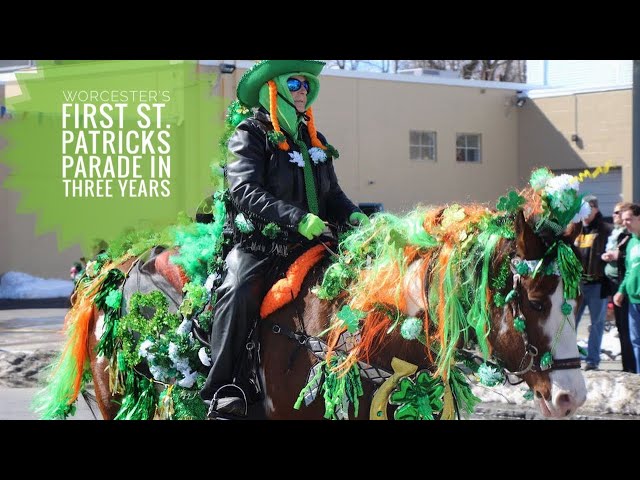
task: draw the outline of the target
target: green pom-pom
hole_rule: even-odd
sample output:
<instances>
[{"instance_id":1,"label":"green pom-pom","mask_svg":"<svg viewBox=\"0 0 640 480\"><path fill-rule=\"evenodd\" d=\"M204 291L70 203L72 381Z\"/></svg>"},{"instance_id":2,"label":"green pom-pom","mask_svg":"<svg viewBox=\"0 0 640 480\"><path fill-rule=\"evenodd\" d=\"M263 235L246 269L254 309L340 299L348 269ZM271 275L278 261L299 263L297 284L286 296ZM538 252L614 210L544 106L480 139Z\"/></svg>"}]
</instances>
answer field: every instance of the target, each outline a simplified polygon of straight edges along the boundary
<instances>
[{"instance_id":1,"label":"green pom-pom","mask_svg":"<svg viewBox=\"0 0 640 480\"><path fill-rule=\"evenodd\" d=\"M245 214L239 213L236 217L234 221L236 227L241 233L245 234L249 234L253 232L255 228L252 222L243 215Z\"/></svg>"},{"instance_id":2,"label":"green pom-pom","mask_svg":"<svg viewBox=\"0 0 640 480\"><path fill-rule=\"evenodd\" d=\"M550 368L553 362L553 360L552 356L550 352L547 352L542 355L540 362L541 369L546 369Z\"/></svg>"},{"instance_id":3,"label":"green pom-pom","mask_svg":"<svg viewBox=\"0 0 640 480\"><path fill-rule=\"evenodd\" d=\"M486 363L484 363L478 367L477 375L479 376L480 383L486 386L491 387L498 385L504 382L504 376L501 370L495 367L491 366Z\"/></svg>"},{"instance_id":4,"label":"green pom-pom","mask_svg":"<svg viewBox=\"0 0 640 480\"><path fill-rule=\"evenodd\" d=\"M282 132L278 132L274 130L271 130L267 135L268 139L270 143L276 146L286 140L285 136Z\"/></svg>"},{"instance_id":5,"label":"green pom-pom","mask_svg":"<svg viewBox=\"0 0 640 480\"><path fill-rule=\"evenodd\" d=\"M566 302L562 304L561 310L564 315L568 315L572 312L573 308L572 307L569 303Z\"/></svg>"},{"instance_id":6,"label":"green pom-pom","mask_svg":"<svg viewBox=\"0 0 640 480\"><path fill-rule=\"evenodd\" d=\"M273 240L277 237L281 230L279 226L277 224L273 223L268 223L261 231L262 235Z\"/></svg>"},{"instance_id":7,"label":"green pom-pom","mask_svg":"<svg viewBox=\"0 0 640 480\"><path fill-rule=\"evenodd\" d=\"M502 307L506 304L505 297L504 295L499 292L498 292L493 296L494 304L498 307Z\"/></svg>"},{"instance_id":8,"label":"green pom-pom","mask_svg":"<svg viewBox=\"0 0 640 480\"><path fill-rule=\"evenodd\" d=\"M516 267L516 271L519 275L523 276L528 275L531 271L527 263L523 262L520 262Z\"/></svg>"},{"instance_id":9,"label":"green pom-pom","mask_svg":"<svg viewBox=\"0 0 640 480\"><path fill-rule=\"evenodd\" d=\"M403 338L407 340L414 340L418 338L421 333L423 328L423 324L421 320L415 317L407 317L402 324L400 331Z\"/></svg>"},{"instance_id":10,"label":"green pom-pom","mask_svg":"<svg viewBox=\"0 0 640 480\"><path fill-rule=\"evenodd\" d=\"M520 315L514 319L514 327L519 333L523 333L525 330L525 325L524 316Z\"/></svg>"}]
</instances>

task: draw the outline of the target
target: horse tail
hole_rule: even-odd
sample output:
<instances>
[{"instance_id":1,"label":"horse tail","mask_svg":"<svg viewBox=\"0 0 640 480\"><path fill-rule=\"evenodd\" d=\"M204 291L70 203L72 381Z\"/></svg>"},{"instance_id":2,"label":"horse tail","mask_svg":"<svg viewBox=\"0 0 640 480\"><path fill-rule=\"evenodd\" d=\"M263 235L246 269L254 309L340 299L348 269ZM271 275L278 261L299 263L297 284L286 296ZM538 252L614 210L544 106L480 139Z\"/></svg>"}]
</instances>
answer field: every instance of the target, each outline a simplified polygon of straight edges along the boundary
<instances>
[{"instance_id":1,"label":"horse tail","mask_svg":"<svg viewBox=\"0 0 640 480\"><path fill-rule=\"evenodd\" d=\"M90 326L96 312L94 298L102 282L107 275L101 275L92 281L79 286L74 294L75 300L73 306L65 316L64 329L66 341L62 350L58 357L48 368L47 385L35 395L32 407L37 414L43 419L63 419L75 412L75 402L84 384L84 373L88 370L89 362L89 352L88 343ZM104 272L110 270L105 267Z\"/></svg>"}]
</instances>

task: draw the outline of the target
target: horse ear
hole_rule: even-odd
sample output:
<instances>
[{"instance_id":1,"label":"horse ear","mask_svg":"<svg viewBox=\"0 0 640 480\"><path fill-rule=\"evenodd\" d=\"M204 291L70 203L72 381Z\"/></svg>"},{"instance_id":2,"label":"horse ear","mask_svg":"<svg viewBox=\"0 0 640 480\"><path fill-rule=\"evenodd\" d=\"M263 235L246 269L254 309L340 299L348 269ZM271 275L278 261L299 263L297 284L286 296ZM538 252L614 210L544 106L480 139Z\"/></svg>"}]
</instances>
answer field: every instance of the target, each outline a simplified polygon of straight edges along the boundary
<instances>
[{"instance_id":1,"label":"horse ear","mask_svg":"<svg viewBox=\"0 0 640 480\"><path fill-rule=\"evenodd\" d=\"M570 223L566 229L563 234L563 239L568 245L573 245L575 240L582 230L582 225L580 221L575 223Z\"/></svg>"},{"instance_id":2,"label":"horse ear","mask_svg":"<svg viewBox=\"0 0 640 480\"><path fill-rule=\"evenodd\" d=\"M515 222L516 244L516 251L518 256L523 259L532 259L541 258L543 251L543 247L542 243L533 230L526 221L522 210L519 210L516 215Z\"/></svg>"}]
</instances>

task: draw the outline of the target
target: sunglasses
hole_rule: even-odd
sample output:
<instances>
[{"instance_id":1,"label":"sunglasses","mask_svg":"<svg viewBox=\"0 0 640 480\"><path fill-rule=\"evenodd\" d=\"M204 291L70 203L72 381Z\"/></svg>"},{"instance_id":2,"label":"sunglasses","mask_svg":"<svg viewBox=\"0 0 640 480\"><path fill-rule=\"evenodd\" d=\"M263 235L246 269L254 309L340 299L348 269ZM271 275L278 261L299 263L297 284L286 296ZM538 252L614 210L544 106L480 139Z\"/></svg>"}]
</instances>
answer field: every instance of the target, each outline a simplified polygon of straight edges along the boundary
<instances>
[{"instance_id":1,"label":"sunglasses","mask_svg":"<svg viewBox=\"0 0 640 480\"><path fill-rule=\"evenodd\" d=\"M289 91L294 92L298 91L303 85L305 89L308 93L310 90L310 86L308 81L306 80L302 81L298 79L294 78L288 78L287 82L287 86L289 90Z\"/></svg>"}]
</instances>

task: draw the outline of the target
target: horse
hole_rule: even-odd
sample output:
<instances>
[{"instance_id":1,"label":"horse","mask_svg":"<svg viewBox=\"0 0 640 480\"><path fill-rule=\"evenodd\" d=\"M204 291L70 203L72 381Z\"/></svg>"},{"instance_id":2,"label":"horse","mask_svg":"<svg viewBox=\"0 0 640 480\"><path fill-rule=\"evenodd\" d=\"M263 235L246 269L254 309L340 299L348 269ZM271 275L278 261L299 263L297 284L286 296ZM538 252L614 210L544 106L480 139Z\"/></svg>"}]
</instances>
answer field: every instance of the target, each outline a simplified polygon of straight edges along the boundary
<instances>
[{"instance_id":1,"label":"horse","mask_svg":"<svg viewBox=\"0 0 640 480\"><path fill-rule=\"evenodd\" d=\"M495 218L486 208L472 205L460 207L462 220L444 229L445 206L430 209L421 217L433 232L438 229L441 245L432 249L400 244L398 249L407 266L399 282L384 272L364 272L354 283L365 282L367 290L376 289L384 296L386 290L393 289L397 311L406 317L417 318L424 329L409 341L390 314L377 310L360 319L359 328L354 335L341 323L326 334L346 302L343 294L331 299L321 299L316 293L330 263L327 259L315 264L305 278L295 299L257 322L260 341L256 353L261 394L251 408L250 418L283 419L320 419L329 417L326 396L324 406L312 377L320 361L339 358L332 365L342 373L335 378L343 378L349 368L356 364L363 385L358 407L350 416L348 404L340 413L340 418L383 419L398 415L399 405L390 401L403 378L415 378L408 386L417 385L415 374L426 371L424 378L441 378L442 403L434 403L434 418L448 419L460 417L461 391L452 391L456 354L467 353L467 359L478 359L466 350L468 344L486 339L485 357L493 358L509 380L524 381L533 393L535 403L544 417L569 418L586 401L586 386L581 372L575 325L575 314L580 295L567 299L565 280L548 266L560 244L571 245L580 231L580 223L575 223L553 238L535 232L521 209L514 217L512 238L500 237L486 256L460 272L457 281L483 286L465 306L464 317L474 305L483 307L487 322L483 325L455 327L450 324L455 305L447 296L461 285L446 286L448 269L462 268L454 253L461 243L460 232L484 217ZM104 330L103 313L92 304L86 319L86 327L77 329L76 341L89 359L97 404L104 419L115 419L122 398L115 393L109 377L110 359L96 354L96 348ZM164 275L177 297L183 296L180 274ZM540 267L535 274L523 275L519 264ZM126 273L136 259L131 258L116 267ZM499 303L495 298L510 291L511 298ZM502 283L488 285L487 279L500 278ZM351 303L365 311L369 306L362 302ZM483 274L486 281L478 283ZM304 395L306 405L300 405Z\"/></svg>"}]
</instances>

